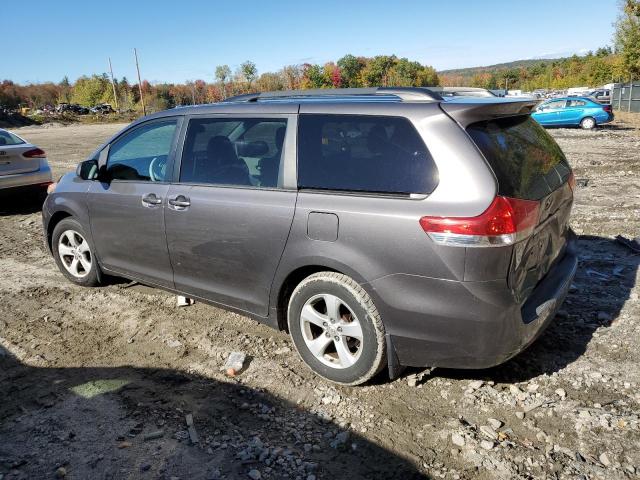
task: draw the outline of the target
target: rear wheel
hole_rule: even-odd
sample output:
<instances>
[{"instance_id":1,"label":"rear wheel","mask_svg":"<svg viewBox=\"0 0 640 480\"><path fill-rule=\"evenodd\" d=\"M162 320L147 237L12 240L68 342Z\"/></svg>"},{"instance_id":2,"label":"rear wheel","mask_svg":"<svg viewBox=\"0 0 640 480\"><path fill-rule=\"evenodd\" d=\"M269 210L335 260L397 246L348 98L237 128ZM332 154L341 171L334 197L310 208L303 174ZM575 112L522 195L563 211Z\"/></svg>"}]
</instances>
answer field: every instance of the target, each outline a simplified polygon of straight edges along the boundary
<instances>
[{"instance_id":1,"label":"rear wheel","mask_svg":"<svg viewBox=\"0 0 640 480\"><path fill-rule=\"evenodd\" d=\"M348 276L334 272L321 272L312 275L303 280L293 292L289 302L288 313L288 326L295 346L302 359L314 372L327 379L340 384L355 385L368 381L384 367L386 358L386 350L384 328L377 310L371 299L361 286Z\"/></svg>"},{"instance_id":2,"label":"rear wheel","mask_svg":"<svg viewBox=\"0 0 640 480\"><path fill-rule=\"evenodd\" d=\"M85 232L80 223L71 218L65 218L57 224L53 231L52 240L52 249L54 258L61 272L72 282L82 286L96 286L100 284L100 276L99 267L93 253L93 249L88 240Z\"/></svg>"},{"instance_id":3,"label":"rear wheel","mask_svg":"<svg viewBox=\"0 0 640 480\"><path fill-rule=\"evenodd\" d=\"M594 118L590 117L586 117L581 120L580 124L581 128L589 130L595 128L596 124L596 122Z\"/></svg>"}]
</instances>

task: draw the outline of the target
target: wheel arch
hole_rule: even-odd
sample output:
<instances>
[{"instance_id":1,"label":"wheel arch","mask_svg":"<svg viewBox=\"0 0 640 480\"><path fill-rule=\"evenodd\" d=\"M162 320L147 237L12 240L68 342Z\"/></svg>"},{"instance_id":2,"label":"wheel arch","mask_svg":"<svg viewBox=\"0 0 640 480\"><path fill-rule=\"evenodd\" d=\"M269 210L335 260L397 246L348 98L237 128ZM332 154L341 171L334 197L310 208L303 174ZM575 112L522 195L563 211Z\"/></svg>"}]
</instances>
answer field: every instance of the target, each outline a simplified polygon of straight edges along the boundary
<instances>
[{"instance_id":1,"label":"wheel arch","mask_svg":"<svg viewBox=\"0 0 640 480\"><path fill-rule=\"evenodd\" d=\"M577 125L582 126L582 122L586 119L590 119L593 120L594 124L594 129L597 125L598 127L598 121L595 115L593 114L586 114L588 115L584 115L579 121Z\"/></svg>"},{"instance_id":2,"label":"wheel arch","mask_svg":"<svg viewBox=\"0 0 640 480\"><path fill-rule=\"evenodd\" d=\"M288 301L295 287L305 278L315 273L326 271L340 273L350 277L362 286L373 299L371 292L362 276L357 272L345 265L332 259L324 259L314 258L302 263L298 264L287 269L285 273L280 274L274 285L277 287L272 290L271 304L275 307L272 311L276 318L276 325L279 331L288 331L286 314L287 314Z\"/></svg>"},{"instance_id":3,"label":"wheel arch","mask_svg":"<svg viewBox=\"0 0 640 480\"><path fill-rule=\"evenodd\" d=\"M52 252L52 240L53 232L55 228L62 220L66 218L73 217L73 214L65 210L57 210L51 217L49 221L47 226L46 237L46 241L50 252Z\"/></svg>"}]
</instances>

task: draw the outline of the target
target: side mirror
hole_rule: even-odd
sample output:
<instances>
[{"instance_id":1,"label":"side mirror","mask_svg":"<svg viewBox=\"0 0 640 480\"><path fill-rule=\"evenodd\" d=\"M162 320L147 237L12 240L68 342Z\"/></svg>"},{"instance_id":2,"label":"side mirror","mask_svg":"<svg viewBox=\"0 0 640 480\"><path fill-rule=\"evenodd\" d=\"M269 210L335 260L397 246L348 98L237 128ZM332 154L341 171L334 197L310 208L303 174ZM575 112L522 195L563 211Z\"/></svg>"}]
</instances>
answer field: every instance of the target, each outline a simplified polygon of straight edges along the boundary
<instances>
[{"instance_id":1,"label":"side mirror","mask_svg":"<svg viewBox=\"0 0 640 480\"><path fill-rule=\"evenodd\" d=\"M98 161L94 159L90 159L84 161L79 164L76 170L77 176L84 180L93 180L97 179L98 173Z\"/></svg>"}]
</instances>

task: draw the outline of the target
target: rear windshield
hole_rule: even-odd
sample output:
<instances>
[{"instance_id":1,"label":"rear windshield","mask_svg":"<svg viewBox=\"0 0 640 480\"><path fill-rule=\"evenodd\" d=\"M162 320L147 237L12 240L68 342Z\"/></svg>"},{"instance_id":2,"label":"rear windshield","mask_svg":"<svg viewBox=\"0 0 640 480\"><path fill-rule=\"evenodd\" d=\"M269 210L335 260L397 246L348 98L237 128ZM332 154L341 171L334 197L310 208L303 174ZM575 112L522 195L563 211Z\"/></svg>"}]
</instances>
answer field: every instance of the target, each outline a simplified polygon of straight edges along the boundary
<instances>
[{"instance_id":1,"label":"rear windshield","mask_svg":"<svg viewBox=\"0 0 640 480\"><path fill-rule=\"evenodd\" d=\"M432 192L437 184L437 170L432 158L420 136L409 120L401 117L354 115L326 115L306 114L300 115L299 126L298 184L300 188L390 194L427 194Z\"/></svg>"},{"instance_id":2,"label":"rear windshield","mask_svg":"<svg viewBox=\"0 0 640 480\"><path fill-rule=\"evenodd\" d=\"M0 146L7 145L13 145L24 144L25 142L21 139L15 135L7 131L0 130Z\"/></svg>"},{"instance_id":3,"label":"rear windshield","mask_svg":"<svg viewBox=\"0 0 640 480\"><path fill-rule=\"evenodd\" d=\"M548 195L567 181L571 171L565 156L553 138L534 120L528 116L519 116L475 123L466 128L469 134L491 166L498 180L499 194L519 199L538 200Z\"/></svg>"}]
</instances>

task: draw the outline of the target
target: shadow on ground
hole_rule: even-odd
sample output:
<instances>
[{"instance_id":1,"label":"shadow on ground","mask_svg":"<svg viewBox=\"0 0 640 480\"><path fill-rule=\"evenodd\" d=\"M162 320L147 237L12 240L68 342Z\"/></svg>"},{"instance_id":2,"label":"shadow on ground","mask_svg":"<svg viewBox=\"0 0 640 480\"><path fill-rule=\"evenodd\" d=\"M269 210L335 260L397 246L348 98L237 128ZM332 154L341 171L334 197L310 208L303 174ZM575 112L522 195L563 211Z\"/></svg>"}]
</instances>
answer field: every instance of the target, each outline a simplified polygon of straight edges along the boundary
<instances>
[{"instance_id":1,"label":"shadow on ground","mask_svg":"<svg viewBox=\"0 0 640 480\"><path fill-rule=\"evenodd\" d=\"M0 216L23 215L41 212L46 193L39 189L22 189L4 191L0 190Z\"/></svg>"},{"instance_id":2,"label":"shadow on ground","mask_svg":"<svg viewBox=\"0 0 640 480\"><path fill-rule=\"evenodd\" d=\"M262 479L307 478L391 479L413 479L424 478L411 463L380 447L339 427L335 424L286 401L247 387L235 380L224 382L167 369L115 368L40 368L28 366L0 346L0 475L3 479L54 478L57 469L64 468L68 479L83 478L217 479L246 479L250 469L260 470ZM192 413L199 443L194 446L189 437L184 417Z\"/></svg>"},{"instance_id":3,"label":"shadow on ground","mask_svg":"<svg viewBox=\"0 0 640 480\"><path fill-rule=\"evenodd\" d=\"M581 357L585 352L594 332L600 328L608 327L617 320L635 285L637 271L640 263L640 256L611 238L592 236L580 236L578 241L579 267L572 288L559 313L551 324L529 348L505 364L487 370L453 370L439 369L433 373L439 376L461 379L483 379L506 383L526 381L543 374L551 374L561 370Z\"/></svg>"}]
</instances>

